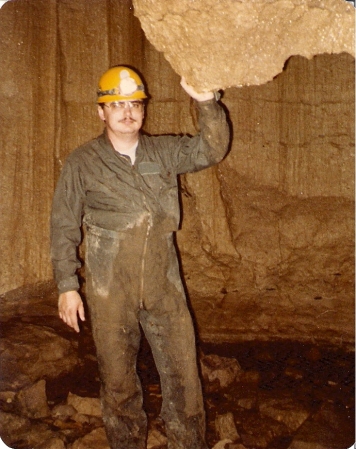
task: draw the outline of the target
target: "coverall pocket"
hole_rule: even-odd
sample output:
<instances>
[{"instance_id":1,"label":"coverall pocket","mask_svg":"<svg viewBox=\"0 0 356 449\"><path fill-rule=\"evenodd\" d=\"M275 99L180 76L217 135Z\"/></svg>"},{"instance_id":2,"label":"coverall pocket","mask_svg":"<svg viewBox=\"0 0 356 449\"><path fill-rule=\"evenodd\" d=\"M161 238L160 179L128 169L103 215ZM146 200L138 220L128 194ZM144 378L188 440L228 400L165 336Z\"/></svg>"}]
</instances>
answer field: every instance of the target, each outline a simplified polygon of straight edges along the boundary
<instances>
[{"instance_id":1,"label":"coverall pocket","mask_svg":"<svg viewBox=\"0 0 356 449\"><path fill-rule=\"evenodd\" d=\"M88 287L91 291L93 293L102 297L108 297L113 287L115 269L115 261L117 260L120 246L120 233L115 232L102 229L100 228L90 227L86 235L86 272Z\"/></svg>"}]
</instances>

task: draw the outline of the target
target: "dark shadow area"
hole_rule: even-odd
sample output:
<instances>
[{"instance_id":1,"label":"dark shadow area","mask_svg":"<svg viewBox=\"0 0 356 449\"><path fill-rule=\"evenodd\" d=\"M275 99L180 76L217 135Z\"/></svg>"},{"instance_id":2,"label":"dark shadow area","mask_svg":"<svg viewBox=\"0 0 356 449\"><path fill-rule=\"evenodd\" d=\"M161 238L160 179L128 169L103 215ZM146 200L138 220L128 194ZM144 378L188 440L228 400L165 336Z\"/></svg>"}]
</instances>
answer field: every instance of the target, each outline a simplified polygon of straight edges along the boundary
<instances>
[{"instance_id":1,"label":"dark shadow area","mask_svg":"<svg viewBox=\"0 0 356 449\"><path fill-rule=\"evenodd\" d=\"M239 438L238 443L250 449L288 449L297 437L309 443L309 447L325 447L329 449L347 449L354 443L355 354L340 347L331 347L294 341L255 341L213 344L199 341L198 352L200 361L207 418L207 437L210 448L221 439L217 427L217 418L232 414ZM61 374L41 377L46 381L46 397L50 409L66 402L69 393L86 398L98 398L100 387L98 368L89 322L85 322L79 335L67 328L56 315L56 293L49 292L44 295L38 294L32 297L19 297L7 304L2 302L0 337L2 346L1 367L0 416L17 416L20 421L24 410L19 409L17 399L5 400L5 392L12 388L18 395L20 390L19 383L23 374L23 361L11 358L15 336L25 329L48 332L63 338L73 346L77 362L71 371ZM148 343L143 335L137 362L138 372L142 382L144 397L144 407L148 415L150 428L158 429L164 435L164 427L159 415L161 404L161 394L158 375ZM41 419L29 419L33 426L42 426L65 439L67 447L102 424L98 420L79 423L71 419L61 420L48 416ZM2 431L1 436L4 442L14 449L31 449L24 436L16 438L13 433ZM232 361L239 369L233 380L223 384ZM37 343L32 337L27 342L25 333L19 344L24 346Z\"/></svg>"}]
</instances>

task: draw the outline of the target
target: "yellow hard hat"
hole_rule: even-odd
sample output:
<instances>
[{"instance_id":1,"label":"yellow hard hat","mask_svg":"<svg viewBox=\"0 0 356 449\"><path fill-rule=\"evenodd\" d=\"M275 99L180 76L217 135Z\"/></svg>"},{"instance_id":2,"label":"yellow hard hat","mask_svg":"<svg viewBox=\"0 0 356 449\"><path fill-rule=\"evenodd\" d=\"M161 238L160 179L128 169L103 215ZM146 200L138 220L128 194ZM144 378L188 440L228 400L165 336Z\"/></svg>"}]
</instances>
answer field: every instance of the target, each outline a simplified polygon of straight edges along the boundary
<instances>
[{"instance_id":1,"label":"yellow hard hat","mask_svg":"<svg viewBox=\"0 0 356 449\"><path fill-rule=\"evenodd\" d=\"M98 96L97 103L103 103L113 101L126 101L143 99L147 98L145 92L143 83L139 75L135 71L128 67L124 66L117 66L109 69L100 77L97 94Z\"/></svg>"}]
</instances>

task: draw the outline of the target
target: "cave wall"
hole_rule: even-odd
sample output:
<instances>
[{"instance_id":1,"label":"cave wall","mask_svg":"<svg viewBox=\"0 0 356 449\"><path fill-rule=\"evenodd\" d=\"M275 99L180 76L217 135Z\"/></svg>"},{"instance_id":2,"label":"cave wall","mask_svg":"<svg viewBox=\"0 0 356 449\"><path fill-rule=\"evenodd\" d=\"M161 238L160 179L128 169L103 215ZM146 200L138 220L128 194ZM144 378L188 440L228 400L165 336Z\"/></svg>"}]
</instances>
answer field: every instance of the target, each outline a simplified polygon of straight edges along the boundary
<instances>
[{"instance_id":1,"label":"cave wall","mask_svg":"<svg viewBox=\"0 0 356 449\"><path fill-rule=\"evenodd\" d=\"M354 112L354 59L347 54L337 55L318 55L310 60L300 57L291 57L281 75L265 85L226 90L223 100L230 113L234 137L231 152L219 166L197 174L185 175L183 183L183 200L185 212L182 231L178 236L188 288L195 301L195 312L204 337L213 334L215 339L240 337L251 340L257 334L274 338L292 337L320 339L326 338L340 342L354 339Z\"/></svg>"},{"instance_id":2,"label":"cave wall","mask_svg":"<svg viewBox=\"0 0 356 449\"><path fill-rule=\"evenodd\" d=\"M322 54L309 59L294 55L288 60L282 73L266 84L225 89L223 100L229 112L233 136L230 153L218 167L182 177L181 185L184 214L178 240L187 287L200 333L205 338L252 338L257 334L272 338L312 338L353 341L353 318L354 114L354 58L346 53L332 55ZM1 154L1 206L0 225L2 230L0 280L0 294L31 284L35 284L52 279L52 270L49 259L49 233L48 224L53 190L65 157L72 149L101 132L102 126L96 114L95 99L97 79L109 66L121 63L134 65L143 73L152 98L148 106L145 130L154 134L163 133L196 132L195 112L188 97L179 86L179 78L165 58L146 38L130 1L12 0L0 9L0 53L2 60L0 75Z\"/></svg>"}]
</instances>

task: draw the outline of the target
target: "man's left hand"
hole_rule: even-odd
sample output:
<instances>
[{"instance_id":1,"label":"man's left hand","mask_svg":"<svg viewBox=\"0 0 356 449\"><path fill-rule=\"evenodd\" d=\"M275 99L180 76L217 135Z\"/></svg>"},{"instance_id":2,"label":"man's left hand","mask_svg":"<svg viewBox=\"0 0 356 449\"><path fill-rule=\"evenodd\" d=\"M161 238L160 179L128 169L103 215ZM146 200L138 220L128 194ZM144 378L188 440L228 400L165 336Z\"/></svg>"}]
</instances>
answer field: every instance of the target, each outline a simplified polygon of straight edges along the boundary
<instances>
[{"instance_id":1,"label":"man's left hand","mask_svg":"<svg viewBox=\"0 0 356 449\"><path fill-rule=\"evenodd\" d=\"M183 76L180 83L184 90L194 99L198 101L206 101L214 98L214 93L210 91L202 92L197 92L191 85L187 84L187 83L184 77Z\"/></svg>"}]
</instances>

